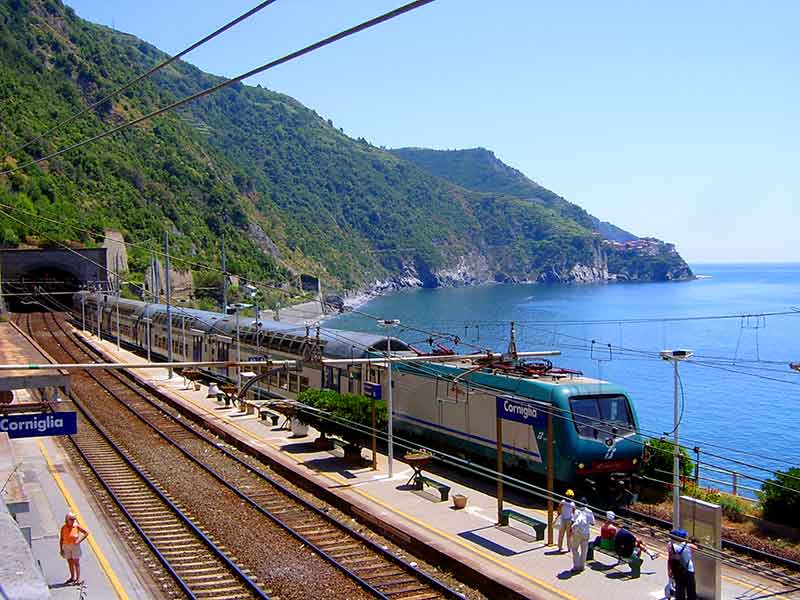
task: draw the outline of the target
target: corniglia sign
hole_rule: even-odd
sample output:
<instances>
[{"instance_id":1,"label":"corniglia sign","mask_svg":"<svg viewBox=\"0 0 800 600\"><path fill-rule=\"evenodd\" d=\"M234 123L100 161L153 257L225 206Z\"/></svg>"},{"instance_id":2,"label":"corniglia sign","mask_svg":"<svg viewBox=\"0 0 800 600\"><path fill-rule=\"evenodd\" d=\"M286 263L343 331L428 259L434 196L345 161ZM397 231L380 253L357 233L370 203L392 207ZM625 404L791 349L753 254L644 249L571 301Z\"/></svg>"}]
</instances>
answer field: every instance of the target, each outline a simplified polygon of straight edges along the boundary
<instances>
[{"instance_id":1,"label":"corniglia sign","mask_svg":"<svg viewBox=\"0 0 800 600\"><path fill-rule=\"evenodd\" d=\"M534 429L543 430L546 426L546 411L538 410L534 404L528 401L516 399L509 396L496 396L497 408L497 417L502 419L520 422L534 427Z\"/></svg>"},{"instance_id":2,"label":"corniglia sign","mask_svg":"<svg viewBox=\"0 0 800 600\"><path fill-rule=\"evenodd\" d=\"M41 413L6 416L0 417L0 433L7 433L10 438L17 438L41 436L66 435L72 435L77 433L77 416L75 412L56 412L52 413Z\"/></svg>"}]
</instances>

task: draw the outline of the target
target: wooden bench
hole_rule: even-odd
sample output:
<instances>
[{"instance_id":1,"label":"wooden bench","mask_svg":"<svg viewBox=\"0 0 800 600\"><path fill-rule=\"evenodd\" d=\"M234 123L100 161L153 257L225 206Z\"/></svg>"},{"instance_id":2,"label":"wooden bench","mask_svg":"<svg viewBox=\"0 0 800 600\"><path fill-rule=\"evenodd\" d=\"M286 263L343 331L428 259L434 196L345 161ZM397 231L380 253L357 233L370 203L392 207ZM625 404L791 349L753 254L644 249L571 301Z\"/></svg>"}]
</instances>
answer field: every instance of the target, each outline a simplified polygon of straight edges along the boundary
<instances>
[{"instance_id":1,"label":"wooden bench","mask_svg":"<svg viewBox=\"0 0 800 600\"><path fill-rule=\"evenodd\" d=\"M535 530L537 541L541 541L544 537L544 533L547 527L547 523L536 518L510 509L505 509L501 512L500 525L503 526L508 526L510 518L523 523L531 527Z\"/></svg>"},{"instance_id":2,"label":"wooden bench","mask_svg":"<svg viewBox=\"0 0 800 600\"><path fill-rule=\"evenodd\" d=\"M440 492L441 501L447 501L451 487L423 475L418 475L414 480L412 484L415 490L422 490L425 485L436 488Z\"/></svg>"},{"instance_id":3,"label":"wooden bench","mask_svg":"<svg viewBox=\"0 0 800 600\"><path fill-rule=\"evenodd\" d=\"M643 563L643 559L635 553L629 557L623 557L615 552L617 551L605 549L593 543L595 542L590 542L588 547L587 556L587 560L594 560L594 553L595 551L615 559L619 562L625 562L630 566L632 578L639 578L641 574L641 566Z\"/></svg>"}]
</instances>

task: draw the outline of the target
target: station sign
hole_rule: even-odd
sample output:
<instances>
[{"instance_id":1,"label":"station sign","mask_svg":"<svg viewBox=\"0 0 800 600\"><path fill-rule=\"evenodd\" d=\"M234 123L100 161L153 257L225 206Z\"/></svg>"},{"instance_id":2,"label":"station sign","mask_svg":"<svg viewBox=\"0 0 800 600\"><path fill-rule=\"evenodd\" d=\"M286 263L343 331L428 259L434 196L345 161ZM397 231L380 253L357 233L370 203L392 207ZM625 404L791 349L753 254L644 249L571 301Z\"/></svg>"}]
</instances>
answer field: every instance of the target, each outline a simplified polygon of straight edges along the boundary
<instances>
[{"instance_id":1,"label":"station sign","mask_svg":"<svg viewBox=\"0 0 800 600\"><path fill-rule=\"evenodd\" d=\"M10 438L18 438L61 435L73 435L77 433L77 412L51 412L49 413L37 413L17 415L0 416L0 433L7 433Z\"/></svg>"},{"instance_id":2,"label":"station sign","mask_svg":"<svg viewBox=\"0 0 800 600\"><path fill-rule=\"evenodd\" d=\"M368 397L379 401L382 397L382 387L380 384L369 382L364 382L364 394Z\"/></svg>"},{"instance_id":3,"label":"station sign","mask_svg":"<svg viewBox=\"0 0 800 600\"><path fill-rule=\"evenodd\" d=\"M542 431L546 428L547 418L547 412L532 402L515 398L508 396L496 396L496 412L497 418L519 422L531 426L536 430Z\"/></svg>"}]
</instances>

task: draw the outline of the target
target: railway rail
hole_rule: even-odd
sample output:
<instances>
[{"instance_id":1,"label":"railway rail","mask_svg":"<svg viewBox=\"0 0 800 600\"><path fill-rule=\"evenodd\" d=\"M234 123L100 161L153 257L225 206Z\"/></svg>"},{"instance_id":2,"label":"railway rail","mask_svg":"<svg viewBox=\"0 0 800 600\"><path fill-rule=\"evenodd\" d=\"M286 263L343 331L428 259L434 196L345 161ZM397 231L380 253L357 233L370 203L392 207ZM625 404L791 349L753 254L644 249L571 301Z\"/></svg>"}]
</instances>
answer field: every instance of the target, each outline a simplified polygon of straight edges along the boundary
<instances>
[{"instance_id":1,"label":"railway rail","mask_svg":"<svg viewBox=\"0 0 800 600\"><path fill-rule=\"evenodd\" d=\"M261 590L253 577L235 563L218 544L195 524L185 510L157 485L145 468L127 455L125 451L106 434L101 426L86 410L79 398L72 394L71 399L79 414L78 434L70 436L74 448L97 480L143 541L188 598L208 600L239 600L254 599L269 600L268 591ZM25 327L32 335L33 329L30 319L26 319Z\"/></svg>"},{"instance_id":2,"label":"railway rail","mask_svg":"<svg viewBox=\"0 0 800 600\"><path fill-rule=\"evenodd\" d=\"M747 546L723 539L722 544L722 549L732 551L735 555L729 554L723 558L723 562L740 569L771 578L778 583L800 589L800 563ZM642 530L648 530L651 537L666 544L669 537L667 533L673 527L669 521L628 508L619 508L616 513L639 525Z\"/></svg>"},{"instance_id":3,"label":"railway rail","mask_svg":"<svg viewBox=\"0 0 800 600\"><path fill-rule=\"evenodd\" d=\"M123 373L105 371L89 373L85 375L121 404L129 415L144 425L168 445L256 512L321 557L373 597L402 600L433 600L441 598L464 598L463 594L450 588L366 537L335 519L274 479L270 475L248 463L220 445L218 441L194 429L182 419L163 408L157 394L142 389ZM65 326L62 320L44 314L41 324L49 329L49 335L37 331L37 336L46 338L44 345L58 344L57 352L68 356L71 361L93 360L98 354L82 343Z\"/></svg>"}]
</instances>

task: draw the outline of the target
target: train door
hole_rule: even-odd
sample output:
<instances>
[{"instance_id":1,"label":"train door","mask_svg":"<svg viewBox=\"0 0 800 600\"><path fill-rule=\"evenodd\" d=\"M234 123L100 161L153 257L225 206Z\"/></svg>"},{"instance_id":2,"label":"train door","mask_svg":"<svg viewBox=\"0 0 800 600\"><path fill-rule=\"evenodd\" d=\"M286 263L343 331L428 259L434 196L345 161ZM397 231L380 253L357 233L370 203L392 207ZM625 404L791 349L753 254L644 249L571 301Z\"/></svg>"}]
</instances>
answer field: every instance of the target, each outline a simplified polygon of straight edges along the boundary
<instances>
[{"instance_id":1,"label":"train door","mask_svg":"<svg viewBox=\"0 0 800 600\"><path fill-rule=\"evenodd\" d=\"M199 330L192 329L190 332L191 336L192 349L191 360L195 362L199 362L203 361L203 340L204 332Z\"/></svg>"},{"instance_id":2,"label":"train door","mask_svg":"<svg viewBox=\"0 0 800 600\"><path fill-rule=\"evenodd\" d=\"M230 348L232 340L230 337L224 336L215 336L216 358L212 358L212 360L221 361L230 361ZM214 371L226 377L230 377L232 376L227 367L215 367Z\"/></svg>"},{"instance_id":3,"label":"train door","mask_svg":"<svg viewBox=\"0 0 800 600\"><path fill-rule=\"evenodd\" d=\"M339 368L326 366L324 369L324 381L323 388L330 389L340 393L341 390L341 385L340 383L342 370Z\"/></svg>"}]
</instances>

